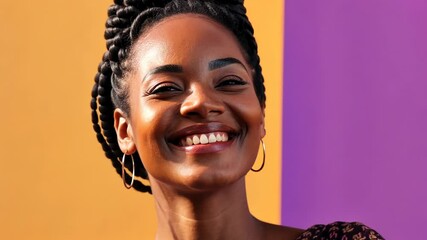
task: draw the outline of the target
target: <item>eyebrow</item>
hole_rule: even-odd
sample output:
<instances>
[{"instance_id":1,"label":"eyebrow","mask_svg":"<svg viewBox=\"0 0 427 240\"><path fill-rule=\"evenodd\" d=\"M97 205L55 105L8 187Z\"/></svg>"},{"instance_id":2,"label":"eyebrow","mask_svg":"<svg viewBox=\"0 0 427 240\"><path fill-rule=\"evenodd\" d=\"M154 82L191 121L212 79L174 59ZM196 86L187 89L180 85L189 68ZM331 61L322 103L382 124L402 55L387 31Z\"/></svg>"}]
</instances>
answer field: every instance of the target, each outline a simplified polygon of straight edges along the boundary
<instances>
[{"instance_id":1,"label":"eyebrow","mask_svg":"<svg viewBox=\"0 0 427 240\"><path fill-rule=\"evenodd\" d=\"M182 66L174 64L168 64L156 67L147 73L142 80L142 82L151 75L155 74L166 73L181 73L184 71ZM213 60L209 62L208 66L208 70L210 71L227 66L233 64L237 64L241 65L247 72L247 70L243 63L237 59L236 58L228 57L229 58L225 58Z\"/></svg>"},{"instance_id":2,"label":"eyebrow","mask_svg":"<svg viewBox=\"0 0 427 240\"><path fill-rule=\"evenodd\" d=\"M241 65L247 72L247 70L243 63L237 59L235 58L229 57L227 58L217 59L210 62L209 63L208 68L210 71L213 70L227 66L231 64L237 64Z\"/></svg>"},{"instance_id":3,"label":"eyebrow","mask_svg":"<svg viewBox=\"0 0 427 240\"><path fill-rule=\"evenodd\" d=\"M166 64L168 65L164 65L156 67L146 74L142 80L143 81L149 76L154 74L165 73L182 73L183 71L183 67L179 65L171 64Z\"/></svg>"}]
</instances>

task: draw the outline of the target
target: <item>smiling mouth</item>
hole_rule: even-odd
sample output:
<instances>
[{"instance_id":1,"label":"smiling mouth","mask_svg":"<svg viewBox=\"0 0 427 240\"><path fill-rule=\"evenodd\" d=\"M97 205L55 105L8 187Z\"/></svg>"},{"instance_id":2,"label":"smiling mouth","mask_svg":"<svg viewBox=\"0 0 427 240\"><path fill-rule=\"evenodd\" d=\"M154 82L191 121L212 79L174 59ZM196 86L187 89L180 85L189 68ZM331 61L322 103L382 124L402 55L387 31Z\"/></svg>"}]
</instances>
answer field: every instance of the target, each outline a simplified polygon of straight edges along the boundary
<instances>
[{"instance_id":1,"label":"smiling mouth","mask_svg":"<svg viewBox=\"0 0 427 240\"><path fill-rule=\"evenodd\" d=\"M211 122L207 123L200 123L191 125L172 132L170 136L166 137L166 141L182 150L184 150L187 152L198 153L213 152L222 150L229 146L240 134L233 128L221 123L217 122Z\"/></svg>"},{"instance_id":2,"label":"smiling mouth","mask_svg":"<svg viewBox=\"0 0 427 240\"><path fill-rule=\"evenodd\" d=\"M212 133L198 134L190 135L180 139L179 144L181 146L186 146L201 145L205 145L215 143L226 142L230 140L231 138L228 133L224 132L210 132Z\"/></svg>"}]
</instances>

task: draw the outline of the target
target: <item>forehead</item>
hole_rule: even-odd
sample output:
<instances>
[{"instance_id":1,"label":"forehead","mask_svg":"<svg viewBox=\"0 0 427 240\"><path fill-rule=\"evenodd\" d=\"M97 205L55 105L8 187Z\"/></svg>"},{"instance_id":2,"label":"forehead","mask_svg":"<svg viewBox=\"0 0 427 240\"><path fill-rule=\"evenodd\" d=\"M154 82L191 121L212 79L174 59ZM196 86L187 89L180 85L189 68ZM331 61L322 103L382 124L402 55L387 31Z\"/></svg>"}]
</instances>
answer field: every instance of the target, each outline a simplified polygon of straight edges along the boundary
<instances>
[{"instance_id":1,"label":"forehead","mask_svg":"<svg viewBox=\"0 0 427 240\"><path fill-rule=\"evenodd\" d=\"M244 55L236 38L232 32L222 25L206 16L194 14L179 14L164 19L150 28L146 30L135 44L133 50L137 66L140 71L144 72L153 65L168 64L202 64L215 59L229 57L234 57L246 63Z\"/></svg>"}]
</instances>

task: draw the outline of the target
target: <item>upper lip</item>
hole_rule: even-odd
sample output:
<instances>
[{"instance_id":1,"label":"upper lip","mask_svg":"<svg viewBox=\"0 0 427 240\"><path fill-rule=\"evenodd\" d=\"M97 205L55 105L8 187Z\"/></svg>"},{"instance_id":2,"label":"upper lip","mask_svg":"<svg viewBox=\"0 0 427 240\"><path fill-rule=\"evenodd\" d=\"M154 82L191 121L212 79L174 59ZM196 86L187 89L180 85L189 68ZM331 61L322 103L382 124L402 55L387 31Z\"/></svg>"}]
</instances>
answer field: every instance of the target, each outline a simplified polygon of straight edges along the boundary
<instances>
[{"instance_id":1,"label":"upper lip","mask_svg":"<svg viewBox=\"0 0 427 240\"><path fill-rule=\"evenodd\" d=\"M187 136L191 135L200 134L204 134L214 132L226 132L229 134L236 134L237 132L236 130L231 127L221 123L217 122L211 122L207 123L200 123L185 127L176 131L172 132L170 136L167 137L168 140L174 142Z\"/></svg>"}]
</instances>

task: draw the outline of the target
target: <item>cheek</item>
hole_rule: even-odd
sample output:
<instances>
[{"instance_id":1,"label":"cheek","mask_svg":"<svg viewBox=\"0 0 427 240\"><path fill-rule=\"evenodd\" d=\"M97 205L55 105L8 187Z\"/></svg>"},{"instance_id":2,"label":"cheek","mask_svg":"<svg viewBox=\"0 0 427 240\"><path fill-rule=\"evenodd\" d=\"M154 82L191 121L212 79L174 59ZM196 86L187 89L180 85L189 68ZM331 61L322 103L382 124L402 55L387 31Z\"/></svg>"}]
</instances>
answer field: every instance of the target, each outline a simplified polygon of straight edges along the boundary
<instances>
[{"instance_id":1,"label":"cheek","mask_svg":"<svg viewBox=\"0 0 427 240\"><path fill-rule=\"evenodd\" d=\"M254 132L255 131L260 134L262 135L262 131L258 130L263 129L264 117L262 109L257 98L253 96L247 96L244 101L234 107L238 111L241 118L246 124L250 131Z\"/></svg>"},{"instance_id":2,"label":"cheek","mask_svg":"<svg viewBox=\"0 0 427 240\"><path fill-rule=\"evenodd\" d=\"M161 158L164 153L166 148L165 133L173 121L173 110L160 104L153 104L141 101L138 108L133 112L132 119L134 140L139 154L145 166L151 159L156 159Z\"/></svg>"},{"instance_id":3,"label":"cheek","mask_svg":"<svg viewBox=\"0 0 427 240\"><path fill-rule=\"evenodd\" d=\"M164 130L168 124L168 119L172 118L169 116L171 112L170 106L166 106L166 104L160 104L155 101L145 101L142 99L136 104L131 116L132 122L135 127L135 135L137 139L149 140L158 137L162 136Z\"/></svg>"}]
</instances>

